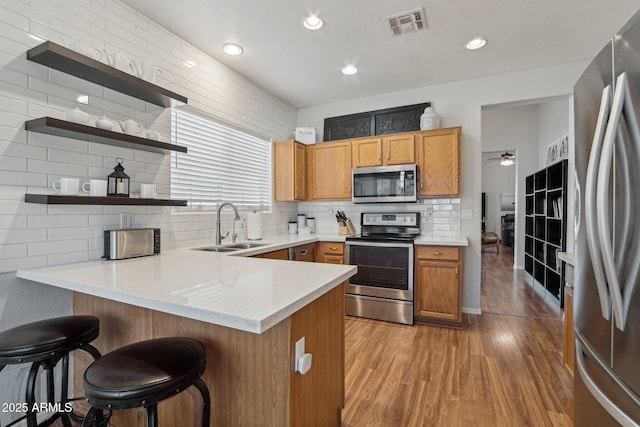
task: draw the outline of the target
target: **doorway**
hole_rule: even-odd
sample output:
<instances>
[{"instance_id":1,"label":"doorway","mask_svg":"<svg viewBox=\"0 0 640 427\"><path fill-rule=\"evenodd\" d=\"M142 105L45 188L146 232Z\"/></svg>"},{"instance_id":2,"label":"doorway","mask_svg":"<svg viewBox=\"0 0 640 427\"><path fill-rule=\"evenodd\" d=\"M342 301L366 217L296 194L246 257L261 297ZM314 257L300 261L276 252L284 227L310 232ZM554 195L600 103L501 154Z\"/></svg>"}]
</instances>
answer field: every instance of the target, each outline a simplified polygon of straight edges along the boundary
<instances>
[{"instance_id":1,"label":"doorway","mask_svg":"<svg viewBox=\"0 0 640 427\"><path fill-rule=\"evenodd\" d=\"M482 153L483 164L482 175L482 192L483 196L482 213L482 231L486 233L495 233L500 239L502 248L512 250L515 243L515 229L516 221L515 217L516 187L515 171L517 166L517 152L513 147L502 151L491 151Z\"/></svg>"}]
</instances>

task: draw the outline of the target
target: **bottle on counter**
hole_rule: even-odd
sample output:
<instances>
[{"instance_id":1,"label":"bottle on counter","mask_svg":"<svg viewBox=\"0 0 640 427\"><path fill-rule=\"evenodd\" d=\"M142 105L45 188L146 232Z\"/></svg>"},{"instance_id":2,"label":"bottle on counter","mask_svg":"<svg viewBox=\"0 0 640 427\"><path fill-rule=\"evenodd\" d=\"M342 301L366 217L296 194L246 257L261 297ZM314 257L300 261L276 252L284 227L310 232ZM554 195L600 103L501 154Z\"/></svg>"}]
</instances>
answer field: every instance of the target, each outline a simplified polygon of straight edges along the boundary
<instances>
[{"instance_id":1,"label":"bottle on counter","mask_svg":"<svg viewBox=\"0 0 640 427\"><path fill-rule=\"evenodd\" d=\"M308 217L306 220L306 225L310 228L310 232L313 233L317 232L316 231L316 222L314 217Z\"/></svg>"},{"instance_id":2,"label":"bottle on counter","mask_svg":"<svg viewBox=\"0 0 640 427\"><path fill-rule=\"evenodd\" d=\"M297 222L295 221L290 221L288 224L288 233L291 234L297 234Z\"/></svg>"}]
</instances>

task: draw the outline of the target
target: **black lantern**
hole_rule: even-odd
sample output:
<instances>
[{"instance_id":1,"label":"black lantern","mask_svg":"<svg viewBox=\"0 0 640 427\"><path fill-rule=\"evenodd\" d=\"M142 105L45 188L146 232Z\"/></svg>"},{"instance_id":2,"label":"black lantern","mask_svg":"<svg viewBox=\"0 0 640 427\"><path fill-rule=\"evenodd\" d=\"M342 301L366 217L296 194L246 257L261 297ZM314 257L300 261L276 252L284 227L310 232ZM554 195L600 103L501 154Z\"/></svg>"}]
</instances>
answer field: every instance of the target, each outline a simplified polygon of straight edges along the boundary
<instances>
[{"instance_id":1,"label":"black lantern","mask_svg":"<svg viewBox=\"0 0 640 427\"><path fill-rule=\"evenodd\" d=\"M108 177L108 181L107 196L120 197L129 197L130 189L130 179L128 175L124 172L124 168L122 165L123 160L120 158L115 159L118 163L115 167L113 172Z\"/></svg>"}]
</instances>

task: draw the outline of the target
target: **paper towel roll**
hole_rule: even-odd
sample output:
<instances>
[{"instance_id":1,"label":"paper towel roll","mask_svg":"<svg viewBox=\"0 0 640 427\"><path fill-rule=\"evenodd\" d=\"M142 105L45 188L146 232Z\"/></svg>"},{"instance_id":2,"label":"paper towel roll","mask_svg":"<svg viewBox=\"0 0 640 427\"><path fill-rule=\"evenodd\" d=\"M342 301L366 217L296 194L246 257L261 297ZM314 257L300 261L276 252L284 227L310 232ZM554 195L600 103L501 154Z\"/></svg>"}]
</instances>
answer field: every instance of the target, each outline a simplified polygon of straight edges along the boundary
<instances>
[{"instance_id":1,"label":"paper towel roll","mask_svg":"<svg viewBox=\"0 0 640 427\"><path fill-rule=\"evenodd\" d=\"M249 212L247 215L247 240L257 240L262 239L262 232L261 213L257 212Z\"/></svg>"}]
</instances>

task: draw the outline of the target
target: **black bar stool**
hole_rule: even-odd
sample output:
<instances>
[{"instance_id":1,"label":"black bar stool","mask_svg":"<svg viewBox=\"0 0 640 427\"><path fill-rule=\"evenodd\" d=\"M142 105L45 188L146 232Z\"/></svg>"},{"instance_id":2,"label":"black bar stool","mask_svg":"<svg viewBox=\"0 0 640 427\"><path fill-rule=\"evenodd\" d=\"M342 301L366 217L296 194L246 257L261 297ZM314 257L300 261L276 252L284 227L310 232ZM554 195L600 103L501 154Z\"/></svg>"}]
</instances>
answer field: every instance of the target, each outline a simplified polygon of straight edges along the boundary
<instances>
[{"instance_id":1,"label":"black bar stool","mask_svg":"<svg viewBox=\"0 0 640 427\"><path fill-rule=\"evenodd\" d=\"M0 372L8 365L27 363L32 364L28 375L26 389L26 402L27 408L26 415L12 422L7 427L16 423L26 418L28 427L37 427L37 411L33 411L36 401L35 392L37 376L40 366L46 371L47 384L47 402L61 409L39 425L49 425L56 419L61 418L64 426L71 426L69 413L65 412L67 402L70 402L68 395L69 377L69 353L74 350L84 350L95 359L101 358L98 350L89 344L99 336L99 319L93 316L81 315L53 318L35 322L16 327L0 332ZM62 360L61 394L59 403L55 401L54 367Z\"/></svg>"},{"instance_id":2,"label":"black bar stool","mask_svg":"<svg viewBox=\"0 0 640 427\"><path fill-rule=\"evenodd\" d=\"M126 346L115 350L98 359L84 371L84 388L85 396L91 406L85 418L83 426L93 426L103 410L116 410L145 407L147 411L146 423L147 427L158 427L157 403L177 394L192 385L200 391L203 401L203 412L202 427L208 427L210 422L210 395L207 387L200 377L204 371L206 362L206 353L203 344L192 338L172 337L148 340Z\"/></svg>"}]
</instances>

